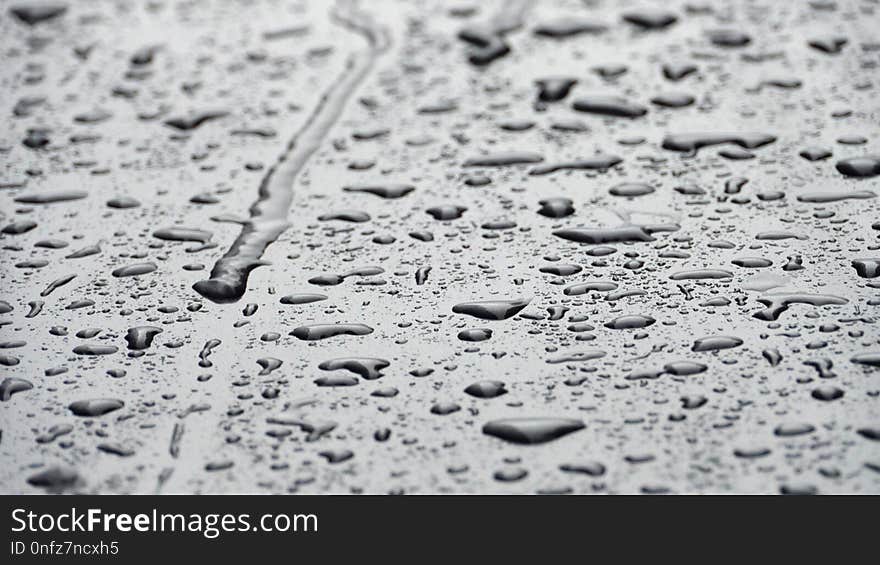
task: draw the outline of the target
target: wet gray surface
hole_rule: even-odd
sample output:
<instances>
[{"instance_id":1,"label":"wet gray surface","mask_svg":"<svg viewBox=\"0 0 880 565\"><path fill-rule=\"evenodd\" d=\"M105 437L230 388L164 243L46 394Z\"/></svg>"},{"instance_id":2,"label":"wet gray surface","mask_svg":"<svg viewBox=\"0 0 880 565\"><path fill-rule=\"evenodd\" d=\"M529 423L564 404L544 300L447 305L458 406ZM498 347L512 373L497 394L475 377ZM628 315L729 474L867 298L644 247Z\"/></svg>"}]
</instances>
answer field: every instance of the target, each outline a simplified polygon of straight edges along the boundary
<instances>
[{"instance_id":1,"label":"wet gray surface","mask_svg":"<svg viewBox=\"0 0 880 565\"><path fill-rule=\"evenodd\" d=\"M880 492L880 389L878 161L879 7L875 1L711 2L574 2L247 2L148 2L4 3L0 21L2 128L0 139L0 301L0 488L3 492L610 493L667 492Z\"/></svg>"}]
</instances>

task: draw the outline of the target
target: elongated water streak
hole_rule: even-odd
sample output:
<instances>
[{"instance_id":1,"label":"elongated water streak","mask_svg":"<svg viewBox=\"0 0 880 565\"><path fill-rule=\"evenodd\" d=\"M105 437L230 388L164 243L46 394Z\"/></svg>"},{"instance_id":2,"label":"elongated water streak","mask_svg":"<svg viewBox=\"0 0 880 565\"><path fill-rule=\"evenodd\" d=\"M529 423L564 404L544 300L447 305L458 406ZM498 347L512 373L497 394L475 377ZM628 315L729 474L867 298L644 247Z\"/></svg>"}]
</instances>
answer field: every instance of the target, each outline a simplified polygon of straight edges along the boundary
<instances>
[{"instance_id":1,"label":"elongated water streak","mask_svg":"<svg viewBox=\"0 0 880 565\"><path fill-rule=\"evenodd\" d=\"M363 36L368 42L367 48L352 55L343 74L323 95L304 125L293 137L280 157L261 182L258 197L251 207L249 220L243 224L241 232L225 254L214 266L209 279L197 282L192 288L203 296L217 303L236 302L246 292L248 276L253 269L264 264L261 258L266 249L291 225L288 220L288 211L292 203L294 183L298 175L321 144L341 114L348 100L368 74L378 57L387 49L389 42L387 30L357 8L354 1L339 0L334 10L332 18L345 27Z\"/></svg>"}]
</instances>

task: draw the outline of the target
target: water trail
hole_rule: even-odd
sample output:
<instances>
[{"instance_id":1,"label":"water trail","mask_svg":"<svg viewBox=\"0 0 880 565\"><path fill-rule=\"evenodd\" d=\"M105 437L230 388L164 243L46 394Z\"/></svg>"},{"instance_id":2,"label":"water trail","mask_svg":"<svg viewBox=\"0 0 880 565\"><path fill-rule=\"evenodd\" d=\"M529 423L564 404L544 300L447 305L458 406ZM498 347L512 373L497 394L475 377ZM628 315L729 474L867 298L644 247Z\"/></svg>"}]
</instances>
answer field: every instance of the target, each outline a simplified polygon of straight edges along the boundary
<instances>
[{"instance_id":1,"label":"water trail","mask_svg":"<svg viewBox=\"0 0 880 565\"><path fill-rule=\"evenodd\" d=\"M249 220L243 224L241 232L225 254L214 266L209 279L198 282L192 287L201 295L217 303L235 302L244 295L250 271L264 263L261 258L266 249L289 227L288 211L292 203L294 183L298 175L321 144L341 114L348 100L368 74L378 57L387 49L389 42L387 30L366 14L358 10L353 0L339 0L332 14L334 20L351 31L362 35L368 42L367 48L352 55L343 73L325 92L301 129L295 134L278 160L270 169L260 184L258 197L251 207Z\"/></svg>"}]
</instances>

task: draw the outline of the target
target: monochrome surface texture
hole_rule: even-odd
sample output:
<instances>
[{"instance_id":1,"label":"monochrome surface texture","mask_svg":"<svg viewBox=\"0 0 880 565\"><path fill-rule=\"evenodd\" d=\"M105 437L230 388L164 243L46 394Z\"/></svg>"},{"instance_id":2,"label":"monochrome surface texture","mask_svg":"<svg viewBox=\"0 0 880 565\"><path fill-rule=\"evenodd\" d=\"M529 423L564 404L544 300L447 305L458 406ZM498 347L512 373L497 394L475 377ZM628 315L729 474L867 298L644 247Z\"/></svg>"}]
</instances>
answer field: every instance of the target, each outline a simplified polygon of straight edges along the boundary
<instances>
[{"instance_id":1,"label":"monochrome surface texture","mask_svg":"<svg viewBox=\"0 0 880 565\"><path fill-rule=\"evenodd\" d=\"M8 0L0 14L0 493L856 493L880 494L880 5L874 0L747 1L473 0L198 0L96 1Z\"/></svg>"}]
</instances>

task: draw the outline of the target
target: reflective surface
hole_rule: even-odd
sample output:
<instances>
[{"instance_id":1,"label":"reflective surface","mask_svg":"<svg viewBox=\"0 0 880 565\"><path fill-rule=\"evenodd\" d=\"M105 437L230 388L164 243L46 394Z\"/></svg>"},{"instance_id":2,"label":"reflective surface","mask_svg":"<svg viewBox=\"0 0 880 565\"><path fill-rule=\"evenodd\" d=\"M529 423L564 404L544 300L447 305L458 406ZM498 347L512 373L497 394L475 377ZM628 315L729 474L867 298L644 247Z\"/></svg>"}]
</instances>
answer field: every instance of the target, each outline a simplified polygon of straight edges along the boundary
<instances>
[{"instance_id":1,"label":"reflective surface","mask_svg":"<svg viewBox=\"0 0 880 565\"><path fill-rule=\"evenodd\" d=\"M12 2L0 20L2 124L0 139L0 382L0 491L23 492L732 493L880 493L880 291L878 9L873 1L753 2L339 2L166 0L146 2Z\"/></svg>"}]
</instances>

